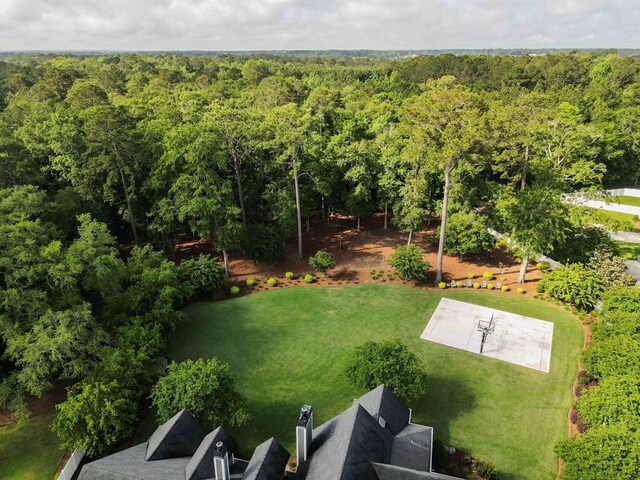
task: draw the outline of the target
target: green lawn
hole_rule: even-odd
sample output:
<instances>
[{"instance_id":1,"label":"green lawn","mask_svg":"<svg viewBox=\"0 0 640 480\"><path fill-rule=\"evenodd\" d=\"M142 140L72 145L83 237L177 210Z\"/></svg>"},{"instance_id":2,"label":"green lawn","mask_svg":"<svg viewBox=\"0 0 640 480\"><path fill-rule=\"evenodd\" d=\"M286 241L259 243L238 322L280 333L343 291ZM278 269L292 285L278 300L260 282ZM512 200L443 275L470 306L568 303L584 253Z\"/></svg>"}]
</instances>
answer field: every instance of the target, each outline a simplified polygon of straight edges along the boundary
<instances>
[{"instance_id":1,"label":"green lawn","mask_svg":"<svg viewBox=\"0 0 640 480\"><path fill-rule=\"evenodd\" d=\"M348 385L342 375L344 360L352 348L367 340L401 337L423 360L429 377L428 391L424 398L412 405L414 421L436 427L436 436L480 458L494 462L500 469L502 479L554 479L556 470L556 459L553 450L556 441L566 435L567 411L571 404L571 385L577 370L576 360L582 344L582 332L579 321L563 310L545 303L496 292L457 291L445 292L379 284L333 288L296 288L270 291L225 301L195 304L186 309L187 318L176 330L169 344L169 357L174 360L215 356L231 365L240 390L247 398L253 418L248 426L232 431L247 451L274 435L291 451L294 446L294 425L297 412L303 401L314 405L317 426L350 406L354 398L364 393ZM442 295L552 321L555 325L551 372L546 374L420 340L419 337Z\"/></svg>"},{"instance_id":2,"label":"green lawn","mask_svg":"<svg viewBox=\"0 0 640 480\"><path fill-rule=\"evenodd\" d=\"M54 410L30 418L24 425L12 425L0 427L0 479L7 480L51 480L63 453L60 449L57 437L50 431L49 426L55 414Z\"/></svg>"},{"instance_id":3,"label":"green lawn","mask_svg":"<svg viewBox=\"0 0 640 480\"><path fill-rule=\"evenodd\" d=\"M585 220L589 220L590 223L603 224L606 228L614 230L630 231L634 231L638 230L638 223L635 215L619 212L610 211L606 210L586 207L575 207L577 210L582 212Z\"/></svg>"},{"instance_id":4,"label":"green lawn","mask_svg":"<svg viewBox=\"0 0 640 480\"><path fill-rule=\"evenodd\" d=\"M612 197L611 199L611 203L616 203L633 206L640 206L640 197L624 196L618 196L616 197Z\"/></svg>"},{"instance_id":5,"label":"green lawn","mask_svg":"<svg viewBox=\"0 0 640 480\"><path fill-rule=\"evenodd\" d=\"M638 256L640 256L640 244L634 243L623 242L617 241L616 243L620 251L621 256L627 259L633 260L637 260Z\"/></svg>"}]
</instances>

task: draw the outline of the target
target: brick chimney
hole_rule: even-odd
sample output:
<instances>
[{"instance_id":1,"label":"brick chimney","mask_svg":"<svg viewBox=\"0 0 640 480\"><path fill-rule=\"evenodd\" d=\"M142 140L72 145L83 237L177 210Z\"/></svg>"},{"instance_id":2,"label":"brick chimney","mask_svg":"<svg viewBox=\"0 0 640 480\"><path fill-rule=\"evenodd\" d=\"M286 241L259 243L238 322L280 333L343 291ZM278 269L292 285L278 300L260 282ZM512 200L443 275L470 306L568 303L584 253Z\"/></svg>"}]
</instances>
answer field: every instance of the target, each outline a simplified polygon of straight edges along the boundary
<instances>
[{"instance_id":1,"label":"brick chimney","mask_svg":"<svg viewBox=\"0 0 640 480\"><path fill-rule=\"evenodd\" d=\"M309 449L312 441L313 421L313 413L311 405L304 404L301 409L297 420L296 431L296 452L298 464L307 460L309 453Z\"/></svg>"}]
</instances>

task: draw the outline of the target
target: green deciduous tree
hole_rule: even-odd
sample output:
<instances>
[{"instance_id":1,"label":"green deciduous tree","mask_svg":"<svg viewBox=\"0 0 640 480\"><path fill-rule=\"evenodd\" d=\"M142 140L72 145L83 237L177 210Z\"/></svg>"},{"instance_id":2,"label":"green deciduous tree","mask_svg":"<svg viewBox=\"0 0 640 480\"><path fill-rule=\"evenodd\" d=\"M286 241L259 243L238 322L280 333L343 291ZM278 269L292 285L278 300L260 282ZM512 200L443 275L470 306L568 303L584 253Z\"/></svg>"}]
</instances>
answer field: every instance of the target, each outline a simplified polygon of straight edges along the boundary
<instances>
[{"instance_id":1,"label":"green deciduous tree","mask_svg":"<svg viewBox=\"0 0 640 480\"><path fill-rule=\"evenodd\" d=\"M242 425L250 419L244 399L236 389L235 382L228 366L214 358L207 360L199 359L195 361L189 360L178 363L173 362L168 367L166 375L161 378L152 390L151 397L158 410L160 421L164 422L183 409L187 409L196 418L211 428L215 428L221 425Z\"/></svg>"},{"instance_id":2,"label":"green deciduous tree","mask_svg":"<svg viewBox=\"0 0 640 480\"><path fill-rule=\"evenodd\" d=\"M380 384L384 384L391 389L398 398L407 403L419 399L426 392L426 378L423 365L419 358L413 353L399 340L376 342L367 342L356 348L349 357L345 371L346 376L350 383L360 389L372 390Z\"/></svg>"}]
</instances>

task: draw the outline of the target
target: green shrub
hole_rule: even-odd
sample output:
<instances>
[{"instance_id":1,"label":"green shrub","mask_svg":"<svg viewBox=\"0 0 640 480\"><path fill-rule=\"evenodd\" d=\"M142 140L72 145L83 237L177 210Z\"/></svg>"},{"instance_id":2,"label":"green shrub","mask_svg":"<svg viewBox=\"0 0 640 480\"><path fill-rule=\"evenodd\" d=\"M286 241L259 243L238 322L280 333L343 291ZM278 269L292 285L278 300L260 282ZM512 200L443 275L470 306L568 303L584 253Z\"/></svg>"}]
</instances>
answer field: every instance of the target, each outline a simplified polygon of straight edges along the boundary
<instances>
[{"instance_id":1,"label":"green shrub","mask_svg":"<svg viewBox=\"0 0 640 480\"><path fill-rule=\"evenodd\" d=\"M480 479L485 480L498 480L498 476L495 467L491 463L479 460L476 460L473 465L473 471Z\"/></svg>"},{"instance_id":2,"label":"green shrub","mask_svg":"<svg viewBox=\"0 0 640 480\"><path fill-rule=\"evenodd\" d=\"M487 287L489 290L493 290L495 288L495 284L493 283L488 283Z\"/></svg>"},{"instance_id":3,"label":"green shrub","mask_svg":"<svg viewBox=\"0 0 640 480\"><path fill-rule=\"evenodd\" d=\"M286 272L285 275L286 278L290 280L294 278L294 276L293 272Z\"/></svg>"},{"instance_id":4,"label":"green shrub","mask_svg":"<svg viewBox=\"0 0 640 480\"><path fill-rule=\"evenodd\" d=\"M522 294L526 293L525 289L522 287L518 287L517 289L517 293Z\"/></svg>"},{"instance_id":5,"label":"green shrub","mask_svg":"<svg viewBox=\"0 0 640 480\"><path fill-rule=\"evenodd\" d=\"M242 253L246 258L259 263L267 263L278 257L281 253L282 249L282 238L274 228L262 225L250 225L245 229L241 239L240 246Z\"/></svg>"},{"instance_id":6,"label":"green shrub","mask_svg":"<svg viewBox=\"0 0 640 480\"><path fill-rule=\"evenodd\" d=\"M588 264L588 268L596 272L605 286L610 287L633 286L638 279L630 275L626 274L627 266L625 259L615 255L614 251L607 245L600 245L594 251Z\"/></svg>"},{"instance_id":7,"label":"green shrub","mask_svg":"<svg viewBox=\"0 0 640 480\"><path fill-rule=\"evenodd\" d=\"M230 292L232 295L236 295L240 293L240 289L239 287L234 285L230 287Z\"/></svg>"},{"instance_id":8,"label":"green shrub","mask_svg":"<svg viewBox=\"0 0 640 480\"><path fill-rule=\"evenodd\" d=\"M249 286L253 286L255 282L255 280L251 278L250 278L246 280L246 285Z\"/></svg>"},{"instance_id":9,"label":"green shrub","mask_svg":"<svg viewBox=\"0 0 640 480\"><path fill-rule=\"evenodd\" d=\"M587 264L598 247L604 245L616 253L617 245L611 239L607 231L601 227L593 226L580 226L578 227L573 227L572 231L567 233L562 244L555 246L549 256L563 264L578 263Z\"/></svg>"},{"instance_id":10,"label":"green shrub","mask_svg":"<svg viewBox=\"0 0 640 480\"><path fill-rule=\"evenodd\" d=\"M236 390L235 383L228 365L213 358L208 360L201 359L169 364L166 375L159 379L151 393L153 405L157 407L158 417L161 422L165 422L182 409L187 409L197 419L209 428L222 424L229 425L243 425L250 418L243 396Z\"/></svg>"},{"instance_id":11,"label":"green shrub","mask_svg":"<svg viewBox=\"0 0 640 480\"><path fill-rule=\"evenodd\" d=\"M501 291L505 292L509 291L509 287L507 285L503 285L501 288Z\"/></svg>"},{"instance_id":12,"label":"green shrub","mask_svg":"<svg viewBox=\"0 0 640 480\"><path fill-rule=\"evenodd\" d=\"M536 265L537 268L540 272L545 273L549 271L551 269L550 266L549 262L543 261L538 261Z\"/></svg>"},{"instance_id":13,"label":"green shrub","mask_svg":"<svg viewBox=\"0 0 640 480\"><path fill-rule=\"evenodd\" d=\"M585 370L598 380L608 376L627 375L640 376L640 363L637 358L640 358L640 340L626 335L618 335L614 337L601 339L599 338L592 341L587 349L582 352L582 365Z\"/></svg>"},{"instance_id":14,"label":"green shrub","mask_svg":"<svg viewBox=\"0 0 640 480\"><path fill-rule=\"evenodd\" d=\"M477 282L473 284L473 288L475 289L479 289L481 285L479 284L481 283L477 283Z\"/></svg>"},{"instance_id":15,"label":"green shrub","mask_svg":"<svg viewBox=\"0 0 640 480\"><path fill-rule=\"evenodd\" d=\"M483 271L482 277L486 280L490 280L494 278L494 277L493 273L489 271L485 271L484 273Z\"/></svg>"},{"instance_id":16,"label":"green shrub","mask_svg":"<svg viewBox=\"0 0 640 480\"><path fill-rule=\"evenodd\" d=\"M331 253L324 250L319 250L314 256L309 258L309 266L317 271L325 272L330 269L334 268L336 265L335 261Z\"/></svg>"},{"instance_id":17,"label":"green shrub","mask_svg":"<svg viewBox=\"0 0 640 480\"><path fill-rule=\"evenodd\" d=\"M604 286L600 278L594 271L587 268L580 264L572 264L565 267L559 267L547 273L539 283L537 288L539 292L545 292L551 297L560 300L565 303L572 304L584 310L592 310L604 290Z\"/></svg>"},{"instance_id":18,"label":"green shrub","mask_svg":"<svg viewBox=\"0 0 640 480\"><path fill-rule=\"evenodd\" d=\"M399 340L376 342L367 342L354 350L347 362L345 374L349 382L358 388L370 390L382 384L388 386L401 400L406 402L418 399L425 393L426 386L424 369L421 360L413 353Z\"/></svg>"},{"instance_id":19,"label":"green shrub","mask_svg":"<svg viewBox=\"0 0 640 480\"><path fill-rule=\"evenodd\" d=\"M314 279L313 275L309 274L306 274L304 277L305 284L306 283L312 283Z\"/></svg>"},{"instance_id":20,"label":"green shrub","mask_svg":"<svg viewBox=\"0 0 640 480\"><path fill-rule=\"evenodd\" d=\"M457 212L450 215L447 222L444 249L450 254L456 254L461 256L491 251L494 244L494 238L488 231L488 224L485 216L479 215L473 212ZM437 228L434 237L439 238L441 229Z\"/></svg>"},{"instance_id":21,"label":"green shrub","mask_svg":"<svg viewBox=\"0 0 640 480\"><path fill-rule=\"evenodd\" d=\"M444 282L439 282L438 284L438 288L443 289L447 288L446 287L446 283Z\"/></svg>"},{"instance_id":22,"label":"green shrub","mask_svg":"<svg viewBox=\"0 0 640 480\"><path fill-rule=\"evenodd\" d=\"M422 249L414 244L398 247L391 256L388 263L397 271L401 279L408 280L412 280L424 281L427 277L427 275L431 266L428 262L424 260L424 253Z\"/></svg>"},{"instance_id":23,"label":"green shrub","mask_svg":"<svg viewBox=\"0 0 640 480\"><path fill-rule=\"evenodd\" d=\"M474 274L473 272L467 272L467 278L469 279L473 279L475 275Z\"/></svg>"},{"instance_id":24,"label":"green shrub","mask_svg":"<svg viewBox=\"0 0 640 480\"><path fill-rule=\"evenodd\" d=\"M602 313L604 314L612 312L640 313L640 288L636 287L620 287L607 289L602 296Z\"/></svg>"},{"instance_id":25,"label":"green shrub","mask_svg":"<svg viewBox=\"0 0 640 480\"><path fill-rule=\"evenodd\" d=\"M201 297L211 293L215 289L219 288L224 278L225 273L223 266L219 263L217 259L209 255L200 255L198 258L185 260L178 265L177 271L179 281L183 291L183 296L187 301L195 297Z\"/></svg>"},{"instance_id":26,"label":"green shrub","mask_svg":"<svg viewBox=\"0 0 640 480\"><path fill-rule=\"evenodd\" d=\"M271 287L275 286L277 283L277 279L273 277L269 277L267 281L267 285Z\"/></svg>"}]
</instances>

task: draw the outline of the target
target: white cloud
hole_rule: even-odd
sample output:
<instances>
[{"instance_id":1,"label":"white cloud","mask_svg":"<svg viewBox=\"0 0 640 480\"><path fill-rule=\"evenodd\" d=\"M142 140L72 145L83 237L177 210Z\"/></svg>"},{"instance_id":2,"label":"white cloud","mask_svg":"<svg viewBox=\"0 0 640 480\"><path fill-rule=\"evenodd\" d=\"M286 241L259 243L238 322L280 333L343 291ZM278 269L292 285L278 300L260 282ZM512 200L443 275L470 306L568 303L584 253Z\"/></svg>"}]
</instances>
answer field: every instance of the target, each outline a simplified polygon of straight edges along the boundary
<instances>
[{"instance_id":1,"label":"white cloud","mask_svg":"<svg viewBox=\"0 0 640 480\"><path fill-rule=\"evenodd\" d=\"M213 50L367 48L380 49L531 47L640 47L640 13L635 0L55 0L0 0L0 50L114 50Z\"/></svg>"}]
</instances>

